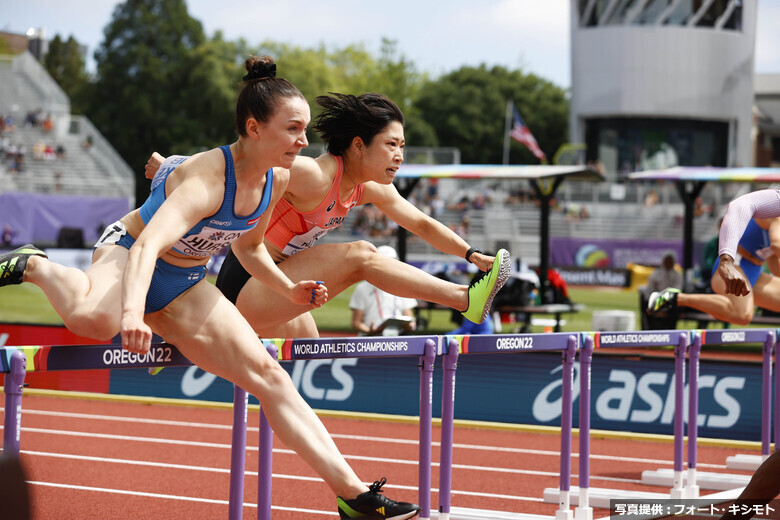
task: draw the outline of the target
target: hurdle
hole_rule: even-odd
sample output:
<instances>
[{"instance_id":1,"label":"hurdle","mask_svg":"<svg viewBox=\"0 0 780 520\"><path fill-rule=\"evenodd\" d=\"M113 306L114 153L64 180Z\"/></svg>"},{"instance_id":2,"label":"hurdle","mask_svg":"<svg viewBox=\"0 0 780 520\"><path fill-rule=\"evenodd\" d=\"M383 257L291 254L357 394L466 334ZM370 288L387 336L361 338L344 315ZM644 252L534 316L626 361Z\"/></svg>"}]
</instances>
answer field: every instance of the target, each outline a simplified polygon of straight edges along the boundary
<instances>
[{"instance_id":1,"label":"hurdle","mask_svg":"<svg viewBox=\"0 0 780 520\"><path fill-rule=\"evenodd\" d=\"M124 368L148 368L193 365L190 361L173 346L165 343L156 343L151 345L149 352L143 355L135 354L123 349L120 345L76 345L8 346L0 347L0 371L6 374L4 387L5 397L4 440L3 453L18 456L21 433L22 396L26 372L34 372Z\"/></svg>"},{"instance_id":2,"label":"hurdle","mask_svg":"<svg viewBox=\"0 0 780 520\"><path fill-rule=\"evenodd\" d=\"M7 346L0 348L0 371L6 374L5 381L4 454L19 455L21 435L22 397L26 372L189 366L193 364L175 346L164 343L154 343L147 354L141 355L122 349L121 345L103 345ZM279 360L315 359L345 357L420 356L420 434L419 497L424 516L419 518L429 518L430 510L433 364L436 355L438 336L406 336L399 337L262 340L270 353ZM248 393L234 384L234 399L229 498L229 520L241 520L243 512ZM258 481L258 520L269 520L271 511L271 488L272 432L261 406Z\"/></svg>"},{"instance_id":3,"label":"hurdle","mask_svg":"<svg viewBox=\"0 0 780 520\"><path fill-rule=\"evenodd\" d=\"M685 331L673 330L621 332L582 332L583 347L580 351L580 390L579 427L580 431L579 474L579 486L571 487L572 503L578 506L574 512L576 520L589 520L592 516L592 507L610 509L610 500L619 499L633 500L638 499L654 501L665 499L686 499L683 482L684 420L684 376L685 356L689 341L689 333ZM674 433L674 462L673 485L669 493L634 492L617 489L593 488L589 487L589 473L590 443L588 438L590 433L590 402L591 357L593 348L637 347L650 347L671 346L675 347L675 409L673 429ZM563 489L546 488L543 493L545 502L552 503L561 499Z\"/></svg>"},{"instance_id":4,"label":"hurdle","mask_svg":"<svg viewBox=\"0 0 780 520\"><path fill-rule=\"evenodd\" d=\"M433 367L439 341L439 336L362 337L336 338L262 339L270 353L276 351L279 362L286 361L321 359L381 357L398 356L419 356L420 381L419 470L419 505L423 508L418 518L426 520L430 519L432 420L432 401ZM271 507L272 431L262 412L261 406L258 483L258 520L271 520ZM239 416L238 424L234 423L234 430L243 428L245 437L246 425L246 414ZM235 510L231 505L231 520L241 520L241 507ZM236 397L239 402L245 398L236 390ZM235 494L242 493L243 488L236 487Z\"/></svg>"},{"instance_id":5,"label":"hurdle","mask_svg":"<svg viewBox=\"0 0 780 520\"><path fill-rule=\"evenodd\" d=\"M774 415L772 404L772 356L776 341L777 331L767 332L767 337L771 332L773 336L771 344L768 337L763 346L762 355L762 402L761 455L737 454L726 458L726 466L730 469L754 471L771 453L772 429L774 420L774 427L775 451L780 433L780 382L780 357L775 353L774 381L775 385L774 394ZM712 344L720 331L707 331L703 339L704 344Z\"/></svg>"},{"instance_id":6,"label":"hurdle","mask_svg":"<svg viewBox=\"0 0 780 520\"><path fill-rule=\"evenodd\" d=\"M562 392L560 482L559 506L554 520L573 520L570 504L572 421L572 385L574 360L579 342L578 336L567 333L547 333L542 334L485 335L467 336L445 336L439 354L443 356L443 366L440 470L439 489L439 520L484 518L514 520L540 520L548 517L537 515L477 511L451 507L452 458L454 425L455 373L459 356L475 353L509 353L551 351L562 351Z\"/></svg>"},{"instance_id":7,"label":"hurdle","mask_svg":"<svg viewBox=\"0 0 780 520\"><path fill-rule=\"evenodd\" d=\"M739 491L746 486L750 479L750 475L702 472L697 472L696 466L697 454L698 423L699 355L701 347L709 345L761 343L763 356L762 371L762 381L761 456L737 455L726 459L742 461L742 467L735 469L754 469L770 454L772 410L772 353L776 340L776 330L758 329L726 329L693 331L694 339L689 352L690 359L689 374L688 445L688 471L685 477L686 498L699 498L700 488L724 492L703 497L712 500L722 498L726 500L735 498ZM641 482L652 485L667 485L671 476L668 470L643 471ZM750 461L755 465L751 468Z\"/></svg>"}]
</instances>

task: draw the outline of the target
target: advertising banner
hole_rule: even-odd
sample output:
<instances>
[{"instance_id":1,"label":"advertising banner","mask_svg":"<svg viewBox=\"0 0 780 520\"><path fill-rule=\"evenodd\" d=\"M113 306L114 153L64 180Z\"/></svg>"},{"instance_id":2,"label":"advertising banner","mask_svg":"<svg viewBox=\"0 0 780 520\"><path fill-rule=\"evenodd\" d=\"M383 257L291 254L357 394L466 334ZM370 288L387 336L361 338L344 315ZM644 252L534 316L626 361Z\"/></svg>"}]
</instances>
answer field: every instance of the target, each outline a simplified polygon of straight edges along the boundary
<instances>
[{"instance_id":1,"label":"advertising banner","mask_svg":"<svg viewBox=\"0 0 780 520\"><path fill-rule=\"evenodd\" d=\"M459 357L456 379L455 418L523 424L559 426L561 409L561 353L524 353L520 354L470 354ZM313 408L407 415L419 415L419 380L418 359L413 357L296 360L281 362L302 395ZM595 429L672 435L674 411L674 358L642 358L595 354L592 365L591 426ZM760 440L761 406L761 365L756 363L701 361L699 382L699 436L756 441ZM143 369L112 370L111 392L230 402L233 396L233 385L193 366L185 368L167 368L156 376L149 376ZM440 416L441 366L438 360L434 372L434 416ZM574 426L578 425L579 365L575 362L574 399Z\"/></svg>"},{"instance_id":2,"label":"advertising banner","mask_svg":"<svg viewBox=\"0 0 780 520\"><path fill-rule=\"evenodd\" d=\"M461 354L457 364L455 418L521 424L560 426L562 354L558 351L531 352L513 348L504 353L480 353L475 336L468 354ZM419 414L419 355L373 358L300 359L281 363L304 398L313 408L415 416ZM596 349L591 368L591 424L594 429L664 434L672 434L674 411L674 358L658 356L621 356L615 349L605 354ZM152 377L145 368L29 373L26 379L30 387L228 402L233 400L233 384L193 366L166 368ZM699 436L755 441L760 440L762 376L761 364L756 362L725 362L703 359L700 363L699 390ZM82 344L96 343L71 334L61 327L0 324L0 342L7 345ZM442 377L441 360L437 360L434 367L433 408L434 416L440 416ZM574 426L578 425L579 365L574 363Z\"/></svg>"},{"instance_id":3,"label":"advertising banner","mask_svg":"<svg viewBox=\"0 0 780 520\"><path fill-rule=\"evenodd\" d=\"M674 251L678 259L682 258L682 244L680 240L650 240L642 239L630 240L584 239L556 237L550 237L550 264L556 266L566 266L596 269L613 268L623 269L630 262L642 265L657 266L661 264L664 253L668 250Z\"/></svg>"}]
</instances>

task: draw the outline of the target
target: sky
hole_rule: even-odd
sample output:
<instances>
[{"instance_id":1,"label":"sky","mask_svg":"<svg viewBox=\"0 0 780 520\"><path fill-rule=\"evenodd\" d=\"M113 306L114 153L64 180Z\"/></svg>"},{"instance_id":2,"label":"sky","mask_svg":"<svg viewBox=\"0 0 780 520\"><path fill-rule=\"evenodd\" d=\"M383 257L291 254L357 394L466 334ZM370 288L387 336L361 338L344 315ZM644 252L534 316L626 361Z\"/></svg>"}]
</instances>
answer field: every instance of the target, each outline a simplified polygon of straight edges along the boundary
<instances>
[{"instance_id":1,"label":"sky","mask_svg":"<svg viewBox=\"0 0 780 520\"><path fill-rule=\"evenodd\" d=\"M396 0L392 2L368 2L363 0L238 0L187 0L189 14L201 22L208 37L219 29L229 41L243 37L251 46L269 40L310 48L325 44L329 49L361 44L377 56L383 38L395 40L400 54L413 63L416 69L435 77L464 66L499 65L535 74L565 88L571 84L569 49L570 0ZM49 40L57 34L66 39L71 35L83 45L87 45L90 58L103 39L103 29L109 22L117 0L0 0L0 30L23 34L30 28L43 28ZM780 73L780 0L759 0L756 43L755 68L756 73Z\"/></svg>"}]
</instances>

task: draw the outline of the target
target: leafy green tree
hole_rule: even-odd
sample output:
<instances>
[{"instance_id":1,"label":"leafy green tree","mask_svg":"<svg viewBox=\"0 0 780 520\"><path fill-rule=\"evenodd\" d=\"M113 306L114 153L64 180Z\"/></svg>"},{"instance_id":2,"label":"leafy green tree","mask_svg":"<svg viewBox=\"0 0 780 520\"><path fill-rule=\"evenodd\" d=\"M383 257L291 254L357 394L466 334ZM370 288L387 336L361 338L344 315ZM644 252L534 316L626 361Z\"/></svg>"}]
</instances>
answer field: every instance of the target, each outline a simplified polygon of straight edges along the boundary
<instances>
[{"instance_id":1,"label":"leafy green tree","mask_svg":"<svg viewBox=\"0 0 780 520\"><path fill-rule=\"evenodd\" d=\"M507 100L512 99L543 150L549 158L567 138L568 101L564 90L532 74L525 74L521 71L511 71L499 66L489 68L484 64L477 67L463 67L437 79L428 81L416 99L416 106L424 120L435 129L439 146L451 146L461 149L461 159L464 163L497 164L502 163ZM519 164L537 164L538 160L522 145L511 140L510 163Z\"/></svg>"},{"instance_id":2,"label":"leafy green tree","mask_svg":"<svg viewBox=\"0 0 780 520\"><path fill-rule=\"evenodd\" d=\"M313 115L317 115L317 106L313 102L316 97L334 92L358 95L367 92L382 93L395 101L403 111L406 119L406 141L412 146L433 146L436 142L436 136L431 127L419 116L413 101L425 77L416 72L412 63L404 57L396 55L396 42L384 39L378 60L360 44L330 49L323 45L311 50L283 43L266 41L255 52L270 55L277 61L281 75L295 84L312 104ZM310 134L311 142L319 142L318 136Z\"/></svg>"},{"instance_id":3,"label":"leafy green tree","mask_svg":"<svg viewBox=\"0 0 780 520\"><path fill-rule=\"evenodd\" d=\"M196 146L212 147L232 138L237 62L236 45L224 41L219 33L212 41L207 41L200 22L189 16L184 0L127 0L115 7L111 20L104 31L105 39L95 53L97 73L88 114L90 118L137 173L136 201L142 202L148 193L148 184L143 177L143 167L150 153L155 150L167 155L174 153L191 153Z\"/></svg>"},{"instance_id":4,"label":"leafy green tree","mask_svg":"<svg viewBox=\"0 0 780 520\"><path fill-rule=\"evenodd\" d=\"M69 97L71 101L71 111L76 114L84 113L85 101L88 96L88 79L85 67L85 61L82 55L79 43L71 35L66 42L58 34L49 42L48 51L43 61L43 65L52 77Z\"/></svg>"}]
</instances>

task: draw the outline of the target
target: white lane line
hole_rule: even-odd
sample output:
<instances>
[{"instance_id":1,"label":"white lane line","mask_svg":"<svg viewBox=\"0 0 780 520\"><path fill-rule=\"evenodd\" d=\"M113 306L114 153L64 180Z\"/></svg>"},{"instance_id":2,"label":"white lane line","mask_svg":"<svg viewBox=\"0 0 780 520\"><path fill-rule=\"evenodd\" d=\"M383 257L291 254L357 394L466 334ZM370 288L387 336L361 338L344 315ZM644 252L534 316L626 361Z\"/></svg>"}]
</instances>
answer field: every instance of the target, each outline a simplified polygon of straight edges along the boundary
<instances>
[{"instance_id":1,"label":"white lane line","mask_svg":"<svg viewBox=\"0 0 780 520\"><path fill-rule=\"evenodd\" d=\"M230 474L230 469L179 464L100 457L43 452L26 450L22 450L21 453L28 456L46 457L93 462L171 469L207 472L211 473ZM491 493L457 490L451 490L452 495L471 496L494 499L508 499L520 501L543 502L543 498L529 497ZM277 479L324 483L322 478L273 473L272 477ZM386 484L387 489L399 489L417 491L419 486L397 485ZM258 473L254 471L245 471L245 475L256 477ZM432 488L432 493L438 493L440 489Z\"/></svg>"},{"instance_id":2,"label":"white lane line","mask_svg":"<svg viewBox=\"0 0 780 520\"><path fill-rule=\"evenodd\" d=\"M175 439L142 437L114 434L69 431L29 427L23 427L22 431L53 435L58 435L90 438L175 445L201 447L221 449L231 449L233 445L222 443L213 443ZM557 477L560 473L520 469L458 464L453 464L451 468L478 471L505 473L523 475L531 475ZM386 464L419 465L419 460L377 457L343 454L345 459L355 461L375 462ZM589 479L642 484L641 480L591 475ZM271 452L278 454L285 454L296 455L295 451L287 449L275 448ZM258 451L258 446L247 446L246 451ZM432 467L439 467L439 462L432 462Z\"/></svg>"},{"instance_id":3,"label":"white lane line","mask_svg":"<svg viewBox=\"0 0 780 520\"><path fill-rule=\"evenodd\" d=\"M107 415L43 410L33 410L23 409L25 414L85 419L148 424L223 430L232 430L232 425L168 420L133 417L123 417ZM559 457L560 451L478 445L458 443L453 443L453 449L459 449L548 456ZM361 441L411 445L419 445L419 440L332 433L333 439L356 440ZM591 453L590 460L613 460L623 462L632 462L648 464L674 465L672 460L593 454ZM698 462L697 466L702 468L727 469L726 464L717 464ZM259 432L259 427L247 426L247 432ZM431 443L433 447L440 447L440 442L436 441ZM572 453L572 457L579 457L579 453Z\"/></svg>"},{"instance_id":4,"label":"white lane line","mask_svg":"<svg viewBox=\"0 0 780 520\"><path fill-rule=\"evenodd\" d=\"M106 493L137 496L143 497L213 504L226 505L230 503L226 500L212 499L197 497L191 497L145 492L130 490L122 490L116 489L54 483L34 481L27 482L32 485L65 489ZM327 511L279 506L272 506L273 510L288 511L311 514L317 514L335 516L339 514L332 511ZM243 503L243 507L248 507L257 508L257 504L247 503Z\"/></svg>"}]
</instances>

